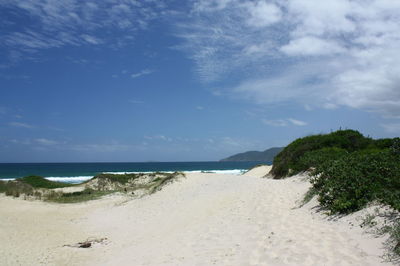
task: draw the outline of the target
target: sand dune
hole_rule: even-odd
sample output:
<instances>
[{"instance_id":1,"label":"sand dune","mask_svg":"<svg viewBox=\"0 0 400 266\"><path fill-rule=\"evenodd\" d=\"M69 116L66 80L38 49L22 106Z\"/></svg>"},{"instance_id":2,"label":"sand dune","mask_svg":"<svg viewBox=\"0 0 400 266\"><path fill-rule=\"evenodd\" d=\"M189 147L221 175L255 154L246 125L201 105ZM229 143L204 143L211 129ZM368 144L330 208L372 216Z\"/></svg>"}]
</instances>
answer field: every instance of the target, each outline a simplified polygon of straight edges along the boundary
<instances>
[{"instance_id":1,"label":"sand dune","mask_svg":"<svg viewBox=\"0 0 400 266\"><path fill-rule=\"evenodd\" d=\"M29 202L0 197L0 239L11 239L1 243L0 256L5 259L5 265L33 265L37 264L60 265L386 265L379 256L383 254L382 240L365 233L357 226L349 226L349 219L330 220L314 209L315 201L301 208L295 208L309 186L302 176L281 180L267 179L249 175L242 176L196 173L170 185L153 195L133 200L118 195L85 204L65 205L49 204L38 202ZM84 249L63 245L76 243L90 237L97 239L108 239L100 243L96 243L90 248Z\"/></svg>"},{"instance_id":2,"label":"sand dune","mask_svg":"<svg viewBox=\"0 0 400 266\"><path fill-rule=\"evenodd\" d=\"M259 177L264 177L271 171L272 167L273 166L267 165L260 165L260 166L253 168L243 174L244 176Z\"/></svg>"}]
</instances>

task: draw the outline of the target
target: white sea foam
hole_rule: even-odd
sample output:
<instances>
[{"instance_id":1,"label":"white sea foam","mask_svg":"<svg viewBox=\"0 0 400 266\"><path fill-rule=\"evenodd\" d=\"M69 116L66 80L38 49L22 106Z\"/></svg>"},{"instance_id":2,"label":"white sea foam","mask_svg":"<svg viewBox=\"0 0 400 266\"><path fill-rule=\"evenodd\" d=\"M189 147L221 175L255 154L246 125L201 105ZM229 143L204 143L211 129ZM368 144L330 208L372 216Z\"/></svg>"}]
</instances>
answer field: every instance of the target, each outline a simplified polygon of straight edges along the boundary
<instances>
[{"instance_id":1,"label":"white sea foam","mask_svg":"<svg viewBox=\"0 0 400 266\"><path fill-rule=\"evenodd\" d=\"M45 177L45 179L47 179L51 181L61 182L70 183L76 184L81 183L90 179L94 177L92 176L74 176L70 177ZM10 178L6 179L0 179L2 181L11 181L16 179L18 178Z\"/></svg>"},{"instance_id":2,"label":"white sea foam","mask_svg":"<svg viewBox=\"0 0 400 266\"><path fill-rule=\"evenodd\" d=\"M183 171L181 172L188 173L205 173L203 172L209 173L228 174L239 175L247 171L247 169L235 169L231 170L195 170ZM104 172L102 173L109 174L129 174L148 173L153 173L157 171L143 171L141 172ZM161 171L159 172L168 173L173 173L176 171Z\"/></svg>"},{"instance_id":3,"label":"white sea foam","mask_svg":"<svg viewBox=\"0 0 400 266\"><path fill-rule=\"evenodd\" d=\"M74 176L70 177L44 177L47 179L51 181L61 182L72 183L81 183L90 179L94 177L92 176Z\"/></svg>"},{"instance_id":4,"label":"white sea foam","mask_svg":"<svg viewBox=\"0 0 400 266\"><path fill-rule=\"evenodd\" d=\"M69 177L44 177L47 179L51 181L70 183L76 184L81 183L90 179L94 177L92 176L73 176ZM189 173L212 173L223 174L240 175L244 173L248 169L235 169L231 170L196 170L184 171L182 172ZM148 173L153 173L156 171L150 171L146 172L145 171L141 172L104 172L102 173L109 174L129 174ZM10 178L8 179L0 179L0 180L4 181L8 181L15 180L15 178ZM163 171L161 172L168 173L172 173L175 171Z\"/></svg>"}]
</instances>

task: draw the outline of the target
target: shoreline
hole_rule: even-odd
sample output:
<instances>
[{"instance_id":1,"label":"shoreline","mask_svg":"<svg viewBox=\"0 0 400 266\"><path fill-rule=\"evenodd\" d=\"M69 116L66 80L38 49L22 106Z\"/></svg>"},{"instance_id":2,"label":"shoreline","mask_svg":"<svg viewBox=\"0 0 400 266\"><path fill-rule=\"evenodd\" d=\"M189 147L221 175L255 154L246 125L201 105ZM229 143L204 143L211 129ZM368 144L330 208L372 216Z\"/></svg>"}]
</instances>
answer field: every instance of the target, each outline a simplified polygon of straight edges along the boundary
<instances>
[{"instance_id":1,"label":"shoreline","mask_svg":"<svg viewBox=\"0 0 400 266\"><path fill-rule=\"evenodd\" d=\"M145 171L139 172L135 171L117 172L102 172L98 174L121 174L119 175L128 174L143 174L141 173L147 174L156 173L158 172L167 173L182 172L186 174L195 173L209 173L222 174L239 175L244 173L248 171L248 169L238 169L220 170L200 170L178 171ZM51 181L59 182L63 182L71 184L76 184L78 185L95 177L91 175L86 175L84 176L49 176L44 178ZM15 178L6 178L0 179L0 181L12 181L22 177Z\"/></svg>"},{"instance_id":2,"label":"shoreline","mask_svg":"<svg viewBox=\"0 0 400 266\"><path fill-rule=\"evenodd\" d=\"M59 265L243 265L393 265L382 261L384 238L375 238L358 227L357 214L334 221L316 210L317 203L315 199L299 209L298 205L310 185L303 175L281 180L262 178L268 169L264 168L255 168L244 174L236 176L206 173L189 173L186 177L166 186L155 194L137 199L133 199L120 194L113 194L97 200L73 204L62 204L22 200L0 195L0 227L0 238L10 240L1 244L0 256L5 259L6 265L30 265L34 264ZM94 240L92 248L82 249L73 246L89 239Z\"/></svg>"}]
</instances>

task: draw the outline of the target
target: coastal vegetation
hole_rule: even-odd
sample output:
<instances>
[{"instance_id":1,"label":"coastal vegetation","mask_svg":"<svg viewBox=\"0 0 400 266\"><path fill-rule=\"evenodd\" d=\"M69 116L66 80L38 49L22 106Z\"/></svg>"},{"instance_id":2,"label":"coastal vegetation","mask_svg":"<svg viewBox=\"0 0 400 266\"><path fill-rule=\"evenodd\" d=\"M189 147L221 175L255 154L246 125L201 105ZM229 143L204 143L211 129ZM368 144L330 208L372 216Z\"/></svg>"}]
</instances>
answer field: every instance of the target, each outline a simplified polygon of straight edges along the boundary
<instances>
[{"instance_id":1,"label":"coastal vegetation","mask_svg":"<svg viewBox=\"0 0 400 266\"><path fill-rule=\"evenodd\" d=\"M97 199L108 194L119 192L136 196L142 196L152 194L162 189L162 187L180 177L185 175L179 172L169 173L156 172L158 173L120 174L100 174L85 182L77 185L60 182L51 181L39 176L29 176L10 181L0 181L0 193L4 193L8 196L18 197L22 196L26 199L39 199L52 202L63 203L73 203Z\"/></svg>"},{"instance_id":2,"label":"coastal vegetation","mask_svg":"<svg viewBox=\"0 0 400 266\"><path fill-rule=\"evenodd\" d=\"M329 134L309 136L295 140L275 157L271 172L276 179L284 178L303 172L309 172L312 186L304 198L304 202L310 200L313 196L317 196L320 206L331 214L348 214L360 210L372 202L389 206L395 211L400 212L400 138L374 140L364 136L356 130L340 130ZM389 230L392 240L391 249L396 255L400 255L400 218L392 220L392 225Z\"/></svg>"}]
</instances>

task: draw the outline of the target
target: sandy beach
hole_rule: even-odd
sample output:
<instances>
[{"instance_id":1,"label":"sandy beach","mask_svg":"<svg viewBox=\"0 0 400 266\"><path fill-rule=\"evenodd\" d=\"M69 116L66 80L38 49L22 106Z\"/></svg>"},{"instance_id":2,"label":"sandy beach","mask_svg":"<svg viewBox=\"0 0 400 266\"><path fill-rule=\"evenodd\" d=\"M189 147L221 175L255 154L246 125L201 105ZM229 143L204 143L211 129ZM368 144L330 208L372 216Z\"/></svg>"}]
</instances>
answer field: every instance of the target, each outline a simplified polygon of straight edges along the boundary
<instances>
[{"instance_id":1,"label":"sandy beach","mask_svg":"<svg viewBox=\"0 0 400 266\"><path fill-rule=\"evenodd\" d=\"M359 227L360 221L355 215L339 219L331 219L317 209L315 199L299 209L299 204L310 185L305 176L301 175L282 180L262 178L269 170L265 165L240 175L201 173L191 173L154 194L137 199L133 199L123 195L112 195L93 201L75 204L60 204L26 200L0 196L0 265L372 265L392 265L382 260L384 238L376 238ZM75 244L91 239L93 244L91 248L77 248Z\"/></svg>"}]
</instances>

